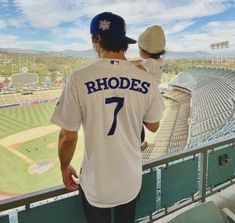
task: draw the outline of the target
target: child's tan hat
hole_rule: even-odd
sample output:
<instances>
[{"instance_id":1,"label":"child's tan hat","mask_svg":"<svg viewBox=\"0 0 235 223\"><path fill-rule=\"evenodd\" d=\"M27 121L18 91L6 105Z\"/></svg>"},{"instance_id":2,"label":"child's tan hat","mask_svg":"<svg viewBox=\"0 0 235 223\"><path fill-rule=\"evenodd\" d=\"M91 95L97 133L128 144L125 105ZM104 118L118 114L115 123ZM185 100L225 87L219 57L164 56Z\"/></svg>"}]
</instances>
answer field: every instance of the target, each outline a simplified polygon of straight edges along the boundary
<instances>
[{"instance_id":1,"label":"child's tan hat","mask_svg":"<svg viewBox=\"0 0 235 223\"><path fill-rule=\"evenodd\" d=\"M161 26L155 25L148 28L139 36L138 43L141 48L149 53L158 53L164 50L165 48L166 41L164 32Z\"/></svg>"}]
</instances>

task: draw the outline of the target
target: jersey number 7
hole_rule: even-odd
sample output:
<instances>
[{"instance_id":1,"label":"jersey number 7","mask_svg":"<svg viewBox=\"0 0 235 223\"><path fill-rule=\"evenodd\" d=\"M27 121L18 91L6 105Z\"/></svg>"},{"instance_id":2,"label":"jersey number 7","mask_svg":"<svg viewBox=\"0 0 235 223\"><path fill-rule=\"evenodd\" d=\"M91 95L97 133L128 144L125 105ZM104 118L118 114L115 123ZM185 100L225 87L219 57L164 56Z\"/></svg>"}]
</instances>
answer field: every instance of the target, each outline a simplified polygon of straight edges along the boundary
<instances>
[{"instance_id":1,"label":"jersey number 7","mask_svg":"<svg viewBox=\"0 0 235 223\"><path fill-rule=\"evenodd\" d=\"M114 111L114 113L112 125L110 129L108 134L109 136L114 135L115 129L116 131L117 121L117 116L119 112L122 108L124 104L124 98L120 97L109 97L111 98L106 98L105 100L105 104L117 103L117 105Z\"/></svg>"}]
</instances>

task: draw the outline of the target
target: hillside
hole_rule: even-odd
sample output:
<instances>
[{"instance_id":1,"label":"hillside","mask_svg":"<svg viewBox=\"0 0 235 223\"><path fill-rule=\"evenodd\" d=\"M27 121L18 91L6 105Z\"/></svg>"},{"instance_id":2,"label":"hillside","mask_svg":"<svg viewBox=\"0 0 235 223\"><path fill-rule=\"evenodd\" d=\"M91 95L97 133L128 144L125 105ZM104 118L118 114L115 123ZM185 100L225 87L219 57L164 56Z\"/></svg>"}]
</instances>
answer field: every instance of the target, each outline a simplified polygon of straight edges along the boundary
<instances>
[{"instance_id":1,"label":"hillside","mask_svg":"<svg viewBox=\"0 0 235 223\"><path fill-rule=\"evenodd\" d=\"M22 67L27 67L29 72L34 72L38 74L40 83L44 81L47 76L54 82L57 77L65 76L70 74L76 70L80 69L96 60L93 50L79 51L68 50L59 52L48 52L36 51L34 52L20 51L16 49L9 51L5 49L0 49L0 78L2 75L2 80L6 77L10 77L12 74L19 73ZM192 66L207 66L230 68L235 68L235 63L232 59L226 64L211 64L210 58L206 52L202 51L192 53L188 52L167 52L166 55L165 66L163 72L163 82L166 83L175 75L181 71L186 69ZM138 53L136 50L130 49L130 54ZM130 56L129 57L127 53L128 58L135 58Z\"/></svg>"}]
</instances>

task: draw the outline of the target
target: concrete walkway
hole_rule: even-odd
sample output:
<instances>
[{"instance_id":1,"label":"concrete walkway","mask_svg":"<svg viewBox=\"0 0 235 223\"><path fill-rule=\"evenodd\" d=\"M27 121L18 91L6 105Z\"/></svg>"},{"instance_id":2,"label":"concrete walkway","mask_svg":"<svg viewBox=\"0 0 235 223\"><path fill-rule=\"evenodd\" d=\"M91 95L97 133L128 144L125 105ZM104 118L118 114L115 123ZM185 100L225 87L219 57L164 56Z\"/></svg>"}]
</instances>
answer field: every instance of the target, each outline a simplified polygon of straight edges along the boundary
<instances>
[{"instance_id":1,"label":"concrete walkway","mask_svg":"<svg viewBox=\"0 0 235 223\"><path fill-rule=\"evenodd\" d=\"M235 212L235 184L226 189L211 196L206 199L206 201L213 201L219 209L223 216L222 209L226 207L230 209L234 214ZM190 205L180 210L165 217L154 222L159 223L166 223L176 216L193 207L199 203L195 203L195 204Z\"/></svg>"}]
</instances>

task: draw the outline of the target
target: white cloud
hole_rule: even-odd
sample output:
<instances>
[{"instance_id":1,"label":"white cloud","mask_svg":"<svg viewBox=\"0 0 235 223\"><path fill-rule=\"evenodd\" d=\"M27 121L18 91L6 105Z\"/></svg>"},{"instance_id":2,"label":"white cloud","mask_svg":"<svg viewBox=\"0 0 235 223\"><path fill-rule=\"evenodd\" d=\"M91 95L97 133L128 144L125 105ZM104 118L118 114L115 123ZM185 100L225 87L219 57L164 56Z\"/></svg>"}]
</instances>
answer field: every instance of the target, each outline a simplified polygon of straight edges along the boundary
<instances>
[{"instance_id":1,"label":"white cloud","mask_svg":"<svg viewBox=\"0 0 235 223\"><path fill-rule=\"evenodd\" d=\"M52 30L52 34L53 33L58 36L59 36L64 39L76 38L84 41L85 42L90 42L91 36L89 28L86 24L79 22L80 23L76 23L76 25L72 27L57 27L57 28Z\"/></svg>"},{"instance_id":2,"label":"white cloud","mask_svg":"<svg viewBox=\"0 0 235 223\"><path fill-rule=\"evenodd\" d=\"M71 27L58 27L51 30L51 33L53 37L54 38L58 41L63 42L72 42L69 44L70 48L68 49L72 49L71 46L75 46L79 51L78 46L82 47L81 48L80 50L91 48L91 36L89 30L89 29L86 25L82 23L79 23L75 25L77 26Z\"/></svg>"},{"instance_id":3,"label":"white cloud","mask_svg":"<svg viewBox=\"0 0 235 223\"><path fill-rule=\"evenodd\" d=\"M0 28L5 26L5 24L19 28L23 25L30 24L35 28L45 28L55 40L55 42L45 40L43 41L24 41L17 39L15 44L26 47L28 43L30 48L46 49L53 50L74 49L80 50L90 48L91 44L90 42L89 23L91 18L98 13L105 11L111 11L124 17L127 23L127 35L137 40L140 33L144 31L146 27L155 24L162 25L167 37L167 49L177 51L191 51L203 49L209 49L210 42L228 40L235 45L234 34L235 36L235 26L234 22L228 22L214 21L203 27L199 27L199 30L195 30L190 34L184 30L196 23L196 20L205 16L215 15L224 12L231 7L231 4L235 2L234 0L193 0L189 1L185 0L167 0L163 1L157 0L153 1L147 0L114 0L110 1L102 0L94 0L90 1L84 0L42 0L38 1L28 0L13 0L15 5L21 13L19 17L6 20L7 21L0 20ZM72 22L74 26L62 26L61 23ZM9 2L6 0L0 0L0 3ZM67 44L61 44L64 40ZM136 49L137 45L131 47ZM71 39L71 44L67 42Z\"/></svg>"},{"instance_id":4,"label":"white cloud","mask_svg":"<svg viewBox=\"0 0 235 223\"><path fill-rule=\"evenodd\" d=\"M24 17L35 27L43 27L45 28L57 26L63 22L68 22L76 20L78 18L79 10L79 1L71 0L64 1L54 0L49 0L51 1L45 0L36 1L20 0L15 0L14 2L15 4L19 9Z\"/></svg>"},{"instance_id":5,"label":"white cloud","mask_svg":"<svg viewBox=\"0 0 235 223\"><path fill-rule=\"evenodd\" d=\"M0 21L0 29L7 27L6 26L6 25L5 21L1 20Z\"/></svg>"},{"instance_id":6,"label":"white cloud","mask_svg":"<svg viewBox=\"0 0 235 223\"><path fill-rule=\"evenodd\" d=\"M230 4L225 0L201 0L185 1L184 4L175 2L173 4L171 0L161 1L134 0L132 1L116 0L112 1L98 0L89 1L81 0L66 0L68 1L50 0L31 1L25 0L14 0L16 6L18 6L22 13L34 27L53 27L65 22L75 21L81 17L84 16L92 17L98 13L105 11L111 11L124 17L129 24L151 23L165 24L169 22L184 20L189 20L205 16L217 14L222 12L229 8Z\"/></svg>"},{"instance_id":7,"label":"white cloud","mask_svg":"<svg viewBox=\"0 0 235 223\"><path fill-rule=\"evenodd\" d=\"M88 44L89 45L90 45L91 37L89 30L89 26L88 28L86 24L80 23L76 23L76 27L68 28L62 28L60 27L52 30L54 36L57 36L57 38L64 39L76 38L83 42ZM166 35L177 33L185 29L195 23L192 21L183 21L185 22L181 22L171 25L167 26L166 30L165 31ZM139 35L148 27L142 26L137 28L133 26L127 30L127 34L128 36L137 40ZM149 26L153 25L154 24L150 24ZM133 47L136 48L138 47Z\"/></svg>"},{"instance_id":8,"label":"white cloud","mask_svg":"<svg viewBox=\"0 0 235 223\"><path fill-rule=\"evenodd\" d=\"M235 48L235 21L233 20L234 21L230 21L222 22L221 21L213 22L209 23L205 28L205 30L208 30L209 34L209 38L211 41L211 43L215 42L224 41L229 41L232 48Z\"/></svg>"},{"instance_id":9,"label":"white cloud","mask_svg":"<svg viewBox=\"0 0 235 223\"><path fill-rule=\"evenodd\" d=\"M0 35L0 46L4 48L14 48L21 47L21 45L17 43L17 41L18 37L13 35Z\"/></svg>"},{"instance_id":10,"label":"white cloud","mask_svg":"<svg viewBox=\"0 0 235 223\"><path fill-rule=\"evenodd\" d=\"M198 51L196 50L210 51L210 44L213 43L224 41L229 41L230 43L231 50L235 50L235 21L228 21L224 22L218 21L213 21L201 28L201 32L199 33L190 34L190 33L186 34L180 38L178 37L180 36L172 37L169 39L167 46L168 50L175 51Z\"/></svg>"},{"instance_id":11,"label":"white cloud","mask_svg":"<svg viewBox=\"0 0 235 223\"><path fill-rule=\"evenodd\" d=\"M23 18L17 17L8 19L5 21L8 26L12 26L18 28L22 27L26 22Z\"/></svg>"},{"instance_id":12,"label":"white cloud","mask_svg":"<svg viewBox=\"0 0 235 223\"><path fill-rule=\"evenodd\" d=\"M75 43L67 44L62 44L54 42L48 41L28 41L20 40L17 36L9 35L0 35L0 46L4 48L13 48L32 49L42 50L51 51L60 51L68 49L75 50L83 50L88 49L87 44L79 44Z\"/></svg>"},{"instance_id":13,"label":"white cloud","mask_svg":"<svg viewBox=\"0 0 235 223\"><path fill-rule=\"evenodd\" d=\"M149 1L145 0L123 1L117 1L105 1L101 4L99 4L95 1L88 1L80 11L81 15L92 16L103 11L111 11L115 13L119 14L124 17L129 24L140 24L144 23L153 24L167 24L170 22L185 20L190 20L198 18L205 16L214 15L226 11L231 5L235 1L230 1L230 3L226 3L226 0L200 0L184 1L183 4L179 1L173 1L169 0L161 1Z\"/></svg>"},{"instance_id":14,"label":"white cloud","mask_svg":"<svg viewBox=\"0 0 235 223\"><path fill-rule=\"evenodd\" d=\"M181 20L190 19L200 18L201 17L213 15L226 11L231 5L232 4L226 4L227 1L221 0L195 0L193 1L188 1L188 3L184 5L173 7L165 8L164 15L162 15L164 20L167 21Z\"/></svg>"},{"instance_id":15,"label":"white cloud","mask_svg":"<svg viewBox=\"0 0 235 223\"><path fill-rule=\"evenodd\" d=\"M165 31L166 35L174 34L182 31L189 27L195 23L195 21L181 21L183 22L179 22L172 24L167 25Z\"/></svg>"}]
</instances>

